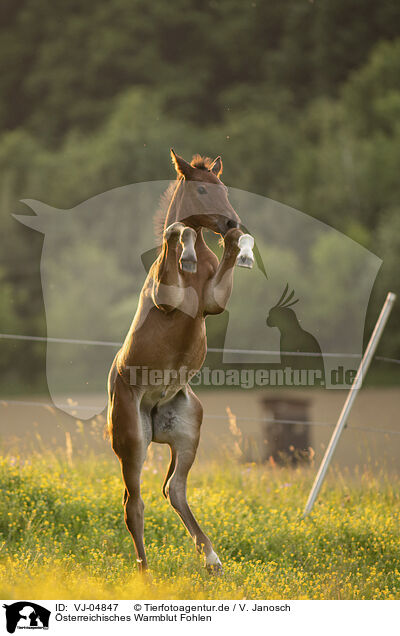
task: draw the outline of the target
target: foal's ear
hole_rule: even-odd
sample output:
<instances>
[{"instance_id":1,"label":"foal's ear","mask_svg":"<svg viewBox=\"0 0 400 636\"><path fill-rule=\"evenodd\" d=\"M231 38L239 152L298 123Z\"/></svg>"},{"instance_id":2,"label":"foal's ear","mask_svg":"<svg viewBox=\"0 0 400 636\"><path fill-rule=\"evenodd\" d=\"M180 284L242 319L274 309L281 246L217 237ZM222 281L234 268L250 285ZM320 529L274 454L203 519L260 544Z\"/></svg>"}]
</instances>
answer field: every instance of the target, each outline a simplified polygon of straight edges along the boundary
<instances>
[{"instance_id":1,"label":"foal's ear","mask_svg":"<svg viewBox=\"0 0 400 636\"><path fill-rule=\"evenodd\" d=\"M223 168L222 160L220 156L218 156L214 161L210 167L209 169L218 177L222 174Z\"/></svg>"},{"instance_id":2,"label":"foal's ear","mask_svg":"<svg viewBox=\"0 0 400 636\"><path fill-rule=\"evenodd\" d=\"M170 150L172 161L179 176L188 177L192 174L194 170L192 166L181 157L175 153L172 147Z\"/></svg>"}]
</instances>

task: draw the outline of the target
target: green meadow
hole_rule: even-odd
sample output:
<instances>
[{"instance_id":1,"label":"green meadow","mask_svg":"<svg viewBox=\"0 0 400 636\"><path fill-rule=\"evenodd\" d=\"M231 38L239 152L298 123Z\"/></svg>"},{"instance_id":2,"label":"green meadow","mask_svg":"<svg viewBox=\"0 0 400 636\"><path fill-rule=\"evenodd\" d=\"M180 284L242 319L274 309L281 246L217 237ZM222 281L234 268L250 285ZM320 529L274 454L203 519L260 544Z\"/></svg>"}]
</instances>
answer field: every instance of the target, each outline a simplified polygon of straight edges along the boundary
<instances>
[{"instance_id":1,"label":"green meadow","mask_svg":"<svg viewBox=\"0 0 400 636\"><path fill-rule=\"evenodd\" d=\"M145 502L145 536L150 568L149 577L143 578L136 574L133 545L124 524L122 505L122 486L118 463L111 458L88 454L84 459L61 452L35 454L28 458L2 456L0 463L0 597L4 599L30 598L35 599L220 599L394 599L400 597L399 482L382 474L378 478L366 473L351 477L332 471L311 517L301 521L301 515L316 468L290 469L268 465L244 464L226 459L218 463L196 463L191 472L188 491L190 503L202 526L212 539L224 566L224 576L209 576L179 519L160 493L165 469L165 457L151 453L143 472L142 496Z\"/></svg>"}]
</instances>

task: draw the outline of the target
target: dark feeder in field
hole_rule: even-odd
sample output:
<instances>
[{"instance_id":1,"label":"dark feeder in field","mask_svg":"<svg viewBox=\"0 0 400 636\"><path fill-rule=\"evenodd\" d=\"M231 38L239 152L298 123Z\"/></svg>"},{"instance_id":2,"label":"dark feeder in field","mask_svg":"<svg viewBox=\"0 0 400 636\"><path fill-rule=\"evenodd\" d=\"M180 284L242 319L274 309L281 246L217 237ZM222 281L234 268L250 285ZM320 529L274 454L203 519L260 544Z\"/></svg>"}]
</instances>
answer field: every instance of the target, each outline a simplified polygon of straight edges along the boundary
<instances>
[{"instance_id":1,"label":"dark feeder in field","mask_svg":"<svg viewBox=\"0 0 400 636\"><path fill-rule=\"evenodd\" d=\"M309 464L312 456L310 434L309 415L310 399L296 398L287 396L263 398L261 402L266 412L266 417L269 421L262 423L262 461L272 461L279 465L290 466Z\"/></svg>"}]
</instances>

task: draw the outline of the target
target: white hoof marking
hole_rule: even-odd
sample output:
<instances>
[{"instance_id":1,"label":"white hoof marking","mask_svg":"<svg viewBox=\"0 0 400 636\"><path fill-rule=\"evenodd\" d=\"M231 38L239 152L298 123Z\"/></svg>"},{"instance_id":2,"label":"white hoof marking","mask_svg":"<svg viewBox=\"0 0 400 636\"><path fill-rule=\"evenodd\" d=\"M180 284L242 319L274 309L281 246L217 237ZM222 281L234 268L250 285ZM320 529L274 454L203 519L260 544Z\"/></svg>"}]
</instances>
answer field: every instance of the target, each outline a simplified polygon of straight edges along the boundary
<instances>
[{"instance_id":1,"label":"white hoof marking","mask_svg":"<svg viewBox=\"0 0 400 636\"><path fill-rule=\"evenodd\" d=\"M213 551L207 556L206 557L206 566L218 566L222 567L222 565L219 559L217 554Z\"/></svg>"},{"instance_id":2,"label":"white hoof marking","mask_svg":"<svg viewBox=\"0 0 400 636\"><path fill-rule=\"evenodd\" d=\"M254 245L254 239L251 235L247 234L243 234L239 239L238 243L240 250L236 263L240 267L252 268L254 261L253 249Z\"/></svg>"}]
</instances>

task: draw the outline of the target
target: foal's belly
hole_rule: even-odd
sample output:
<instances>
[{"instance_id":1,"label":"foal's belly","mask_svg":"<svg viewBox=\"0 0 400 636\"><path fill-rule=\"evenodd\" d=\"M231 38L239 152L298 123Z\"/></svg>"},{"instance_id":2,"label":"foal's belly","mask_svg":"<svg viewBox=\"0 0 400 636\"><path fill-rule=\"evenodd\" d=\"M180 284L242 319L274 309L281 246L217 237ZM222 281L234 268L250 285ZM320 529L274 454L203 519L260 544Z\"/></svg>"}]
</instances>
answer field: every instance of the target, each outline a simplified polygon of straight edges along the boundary
<instances>
[{"instance_id":1,"label":"foal's belly","mask_svg":"<svg viewBox=\"0 0 400 636\"><path fill-rule=\"evenodd\" d=\"M141 327L137 329L134 322L122 348L117 357L117 363L118 369L128 383L143 388L151 395L161 394L165 389L169 393L173 393L173 386L186 384L190 379L201 367L204 361L206 353L206 334L204 317L191 318L180 313L173 316L164 314L159 310L149 312L147 319Z\"/></svg>"},{"instance_id":2,"label":"foal's belly","mask_svg":"<svg viewBox=\"0 0 400 636\"><path fill-rule=\"evenodd\" d=\"M145 389L142 388L142 392L141 407L146 410L153 411L153 409L158 408L167 404L185 387L180 385L175 384L166 386L152 387Z\"/></svg>"},{"instance_id":3,"label":"foal's belly","mask_svg":"<svg viewBox=\"0 0 400 636\"><path fill-rule=\"evenodd\" d=\"M116 359L116 365L119 373L134 390L140 401L140 409L144 417L152 423L152 440L161 443L173 443L177 438L190 439L198 434L199 422L193 412L193 402L188 384L193 375L202 367L206 353L206 341L205 320L203 316L192 318L181 313L166 314L153 307L139 329L137 318L133 323L123 346Z\"/></svg>"},{"instance_id":4,"label":"foal's belly","mask_svg":"<svg viewBox=\"0 0 400 636\"><path fill-rule=\"evenodd\" d=\"M179 438L180 441L185 440L191 445L191 440L198 438L200 423L194 416L193 410L190 405L190 401L187 387L179 387L175 393L172 392L164 396L153 408L151 413L152 429L152 441L158 443L175 444Z\"/></svg>"}]
</instances>

